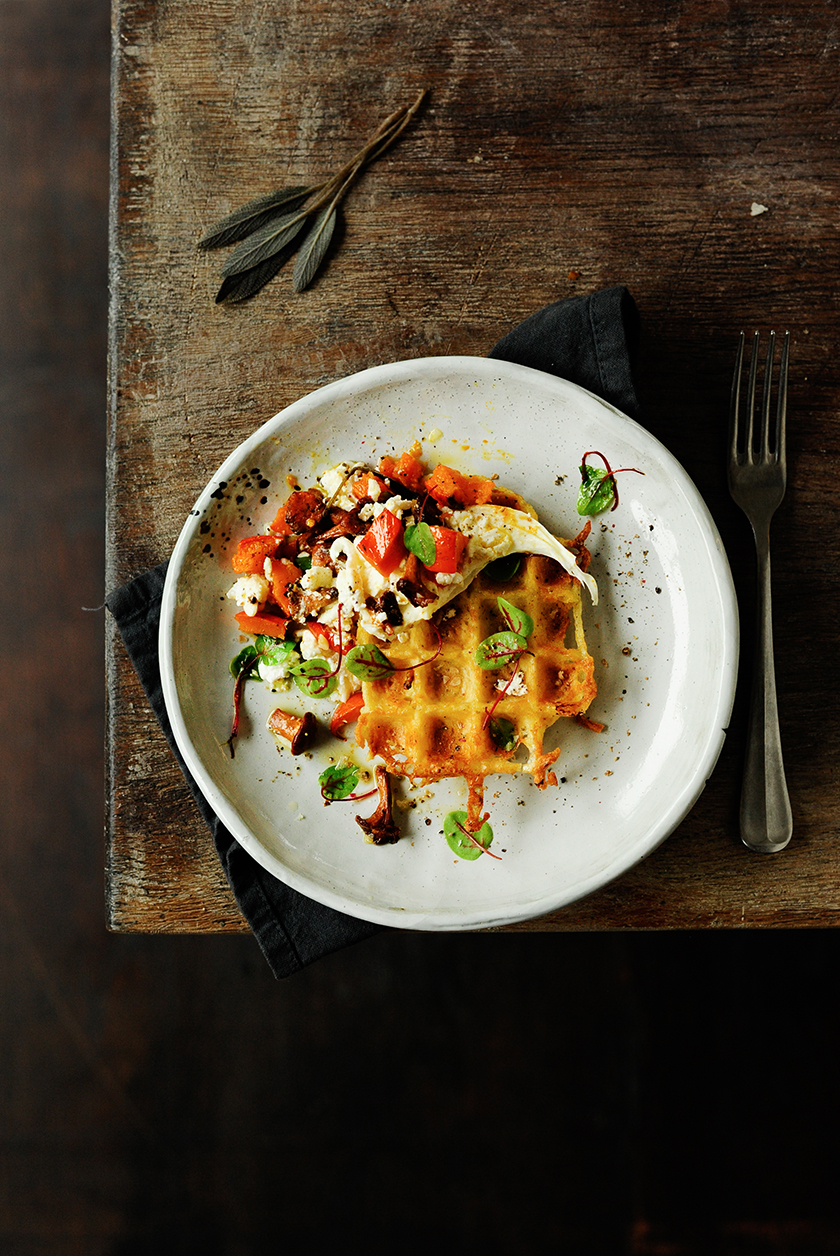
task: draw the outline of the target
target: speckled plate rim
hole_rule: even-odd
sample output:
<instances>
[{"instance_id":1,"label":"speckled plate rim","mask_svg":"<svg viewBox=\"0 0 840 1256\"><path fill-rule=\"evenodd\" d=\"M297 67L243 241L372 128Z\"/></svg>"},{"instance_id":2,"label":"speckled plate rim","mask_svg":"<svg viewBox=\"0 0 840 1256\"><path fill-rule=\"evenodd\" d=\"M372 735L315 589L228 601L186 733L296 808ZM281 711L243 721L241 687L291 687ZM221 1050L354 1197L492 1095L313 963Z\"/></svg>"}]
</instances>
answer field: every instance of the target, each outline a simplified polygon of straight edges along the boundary
<instances>
[{"instance_id":1,"label":"speckled plate rim","mask_svg":"<svg viewBox=\"0 0 840 1256\"><path fill-rule=\"evenodd\" d=\"M681 465L650 432L590 392L542 372L495 360L462 356L413 359L371 368L321 387L273 416L235 449L205 487L182 530L170 561L161 607L160 652L162 688L174 736L185 763L212 807L244 848L267 871L306 896L345 913L383 925L434 931L448 931L498 927L543 915L579 900L618 878L651 853L675 830L697 801L720 755L734 699L739 643L737 603L728 563L715 524L702 498ZM632 446L641 447L679 491L704 557L708 615L712 618L717 648L715 694L705 728L696 730L698 741L690 772L652 816L643 833L628 846L617 842L614 850L599 858L588 875L579 876L569 885L555 884L513 894L510 902L460 905L456 902L411 910L399 901L398 885L385 893L385 901L373 902L333 888L305 870L291 867L254 834L197 749L189 712L182 705L174 660L173 640L178 617L178 591L195 545L199 523L221 483L229 480L266 444L316 412L377 389L461 378L471 381L501 380L527 398L531 392L555 397L567 407L598 414L611 433L622 433Z\"/></svg>"}]
</instances>

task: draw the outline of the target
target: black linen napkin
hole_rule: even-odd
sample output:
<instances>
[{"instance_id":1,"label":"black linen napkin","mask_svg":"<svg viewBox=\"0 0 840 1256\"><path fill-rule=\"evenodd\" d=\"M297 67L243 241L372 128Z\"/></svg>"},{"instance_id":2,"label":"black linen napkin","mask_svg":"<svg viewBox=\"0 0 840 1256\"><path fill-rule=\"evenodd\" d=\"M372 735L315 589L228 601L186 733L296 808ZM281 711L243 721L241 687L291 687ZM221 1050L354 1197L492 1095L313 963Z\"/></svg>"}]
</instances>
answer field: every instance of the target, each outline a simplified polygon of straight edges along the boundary
<instances>
[{"instance_id":1,"label":"black linen napkin","mask_svg":"<svg viewBox=\"0 0 840 1256\"><path fill-rule=\"evenodd\" d=\"M199 810L212 835L216 851L239 906L276 978L286 977L328 954L379 932L379 926L342 914L311 900L277 880L248 855L215 814L186 767L175 742L164 702L158 658L158 630L167 563L162 564L108 595L106 602L144 689L184 775ZM561 300L534 313L496 344L487 356L542 370L582 386L635 418L638 409L632 370L640 323L635 303L625 286L617 286L588 295Z\"/></svg>"}]
</instances>

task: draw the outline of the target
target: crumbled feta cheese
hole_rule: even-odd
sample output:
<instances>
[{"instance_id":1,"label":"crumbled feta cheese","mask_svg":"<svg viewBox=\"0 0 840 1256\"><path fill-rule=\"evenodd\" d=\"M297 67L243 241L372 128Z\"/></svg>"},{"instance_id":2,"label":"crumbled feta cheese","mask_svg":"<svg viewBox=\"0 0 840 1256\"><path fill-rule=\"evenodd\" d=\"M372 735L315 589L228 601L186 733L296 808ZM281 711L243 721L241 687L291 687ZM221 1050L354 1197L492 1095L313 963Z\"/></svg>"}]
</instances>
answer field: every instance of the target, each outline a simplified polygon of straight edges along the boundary
<instances>
[{"instance_id":1,"label":"crumbled feta cheese","mask_svg":"<svg viewBox=\"0 0 840 1256\"><path fill-rule=\"evenodd\" d=\"M269 584L265 578L257 574L251 574L240 577L227 593L227 597L232 599L249 614L254 615L266 601L269 593Z\"/></svg>"},{"instance_id":2,"label":"crumbled feta cheese","mask_svg":"<svg viewBox=\"0 0 840 1256\"><path fill-rule=\"evenodd\" d=\"M338 675L336 688L332 696L336 702L343 702L355 692L361 689L361 680L342 667Z\"/></svg>"},{"instance_id":3,"label":"crumbled feta cheese","mask_svg":"<svg viewBox=\"0 0 840 1256\"><path fill-rule=\"evenodd\" d=\"M384 508L387 509L398 518L401 518L404 513L412 508L415 504L413 500L394 496L387 500Z\"/></svg>"},{"instance_id":4,"label":"crumbled feta cheese","mask_svg":"<svg viewBox=\"0 0 840 1256\"><path fill-rule=\"evenodd\" d=\"M402 518L404 513L415 505L414 500L393 496L384 502L378 501L367 503L361 508L359 515L360 519L365 522L375 519L387 508L396 518Z\"/></svg>"},{"instance_id":5,"label":"crumbled feta cheese","mask_svg":"<svg viewBox=\"0 0 840 1256\"><path fill-rule=\"evenodd\" d=\"M349 491L349 480L343 484L353 469L352 464L339 463L325 471L317 480L328 500L332 500L332 504L346 510L351 510L358 504Z\"/></svg>"},{"instance_id":6,"label":"crumbled feta cheese","mask_svg":"<svg viewBox=\"0 0 840 1256\"><path fill-rule=\"evenodd\" d=\"M262 662L259 668L259 677L271 688L283 689L287 688L290 674L289 666L286 662L274 665L268 665ZM293 662L297 663L297 656L290 652L290 656Z\"/></svg>"},{"instance_id":7,"label":"crumbled feta cheese","mask_svg":"<svg viewBox=\"0 0 840 1256\"><path fill-rule=\"evenodd\" d=\"M497 680L494 687L497 690L506 692L506 696L524 696L528 692L524 674L519 670L511 682L503 678Z\"/></svg>"},{"instance_id":8,"label":"crumbled feta cheese","mask_svg":"<svg viewBox=\"0 0 840 1256\"><path fill-rule=\"evenodd\" d=\"M334 573L329 567L321 566L312 566L302 577L300 581L301 587L306 590L314 590L332 587L335 579Z\"/></svg>"},{"instance_id":9,"label":"crumbled feta cheese","mask_svg":"<svg viewBox=\"0 0 840 1256\"><path fill-rule=\"evenodd\" d=\"M359 610L363 607L368 596L376 597L387 587L388 582L371 564L367 562L348 538L338 538L330 548L331 560L338 563L343 559L345 564L340 566L335 581L338 601L347 607Z\"/></svg>"},{"instance_id":10,"label":"crumbled feta cheese","mask_svg":"<svg viewBox=\"0 0 840 1256\"><path fill-rule=\"evenodd\" d=\"M454 585L463 583L463 578L461 574L457 572L451 573L437 572L435 576L435 583L441 586Z\"/></svg>"},{"instance_id":11,"label":"crumbled feta cheese","mask_svg":"<svg viewBox=\"0 0 840 1256\"><path fill-rule=\"evenodd\" d=\"M305 661L314 658L331 658L333 654L323 636L304 629L300 637L299 644L300 654Z\"/></svg>"}]
</instances>

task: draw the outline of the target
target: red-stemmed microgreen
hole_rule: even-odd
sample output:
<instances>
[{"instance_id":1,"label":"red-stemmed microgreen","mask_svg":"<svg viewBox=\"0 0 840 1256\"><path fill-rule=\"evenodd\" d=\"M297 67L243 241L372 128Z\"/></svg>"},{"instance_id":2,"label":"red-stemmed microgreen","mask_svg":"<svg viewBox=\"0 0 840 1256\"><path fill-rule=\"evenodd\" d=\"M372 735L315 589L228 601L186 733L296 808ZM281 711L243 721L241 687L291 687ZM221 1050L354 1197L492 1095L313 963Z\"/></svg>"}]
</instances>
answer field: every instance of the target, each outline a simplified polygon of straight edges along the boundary
<instances>
[{"instance_id":1,"label":"red-stemmed microgreen","mask_svg":"<svg viewBox=\"0 0 840 1256\"><path fill-rule=\"evenodd\" d=\"M307 697L320 698L329 696L333 691L337 682L336 673L327 660L322 658L312 658L303 662L294 668L291 673L296 685Z\"/></svg>"},{"instance_id":2,"label":"red-stemmed microgreen","mask_svg":"<svg viewBox=\"0 0 840 1256\"><path fill-rule=\"evenodd\" d=\"M499 595L497 599L498 606L503 618L507 624L510 631L526 639L530 636L534 628L534 621L528 614Z\"/></svg>"},{"instance_id":3,"label":"red-stemmed microgreen","mask_svg":"<svg viewBox=\"0 0 840 1256\"><path fill-rule=\"evenodd\" d=\"M444 818L444 835L450 848L458 857L468 860L474 860L487 853L494 859L501 860L500 856L488 849L493 840L493 830L486 821L473 833L467 826L467 813L463 811L452 811Z\"/></svg>"},{"instance_id":4,"label":"red-stemmed microgreen","mask_svg":"<svg viewBox=\"0 0 840 1256\"><path fill-rule=\"evenodd\" d=\"M372 643L357 646L350 650L346 656L345 665L349 672L361 679L370 681L381 680L395 672L411 671L434 662L442 651L442 639L435 625L430 623L430 626L437 635L437 648L432 656L417 663L403 666L395 666L379 647Z\"/></svg>"},{"instance_id":5,"label":"red-stemmed microgreen","mask_svg":"<svg viewBox=\"0 0 840 1256\"><path fill-rule=\"evenodd\" d=\"M645 473L634 467L625 467L612 469L605 455L595 449L584 453L580 466L581 483L578 495L577 510L580 515L595 515L607 510L614 511L619 503L618 492L615 475L626 472ZM594 456L600 458L604 465L603 468L593 467L587 464L587 459Z\"/></svg>"},{"instance_id":6,"label":"red-stemmed microgreen","mask_svg":"<svg viewBox=\"0 0 840 1256\"><path fill-rule=\"evenodd\" d=\"M506 583L515 576L521 565L522 554L515 552L494 560L485 567L483 574L487 577L499 583Z\"/></svg>"},{"instance_id":7,"label":"red-stemmed microgreen","mask_svg":"<svg viewBox=\"0 0 840 1256\"><path fill-rule=\"evenodd\" d=\"M487 728L499 703L507 694L517 675L522 655L529 652L527 648L528 639L534 628L533 619L524 611L500 596L496 600L503 619L508 625L508 629L488 636L479 644L474 655L476 663L483 669L497 669L507 664L513 664L511 675L491 705L485 709L482 727Z\"/></svg>"},{"instance_id":8,"label":"red-stemmed microgreen","mask_svg":"<svg viewBox=\"0 0 840 1256\"><path fill-rule=\"evenodd\" d=\"M361 793L355 792L359 780L360 772L358 767L354 765L331 764L317 777L322 796L326 803L341 801L358 801L369 797L377 793L376 787Z\"/></svg>"},{"instance_id":9,"label":"red-stemmed microgreen","mask_svg":"<svg viewBox=\"0 0 840 1256\"><path fill-rule=\"evenodd\" d=\"M307 660L290 670L296 685L306 696L317 698L329 696L335 688L343 656L342 623L341 619L342 605L339 603L337 618L337 658L335 664L331 666L327 659L317 657Z\"/></svg>"},{"instance_id":10,"label":"red-stemmed microgreen","mask_svg":"<svg viewBox=\"0 0 840 1256\"><path fill-rule=\"evenodd\" d=\"M505 717L496 717L487 719L490 736L496 746L504 752L512 752L516 747L518 740L514 723Z\"/></svg>"},{"instance_id":11,"label":"red-stemmed microgreen","mask_svg":"<svg viewBox=\"0 0 840 1256\"><path fill-rule=\"evenodd\" d=\"M228 747L232 759L235 755L234 742L238 734L243 690L246 681L258 671L260 664L264 662L270 666L287 662L290 654L294 652L294 643L260 634L253 643L245 647L231 660L230 671L235 680L233 696L233 717L230 735L224 744Z\"/></svg>"},{"instance_id":12,"label":"red-stemmed microgreen","mask_svg":"<svg viewBox=\"0 0 840 1256\"><path fill-rule=\"evenodd\" d=\"M486 729L493 719L493 715L499 704L506 696L514 681L519 671L519 666L522 655L532 652L522 649L516 657L513 669L510 676L489 707L485 708L484 716L482 722L482 729Z\"/></svg>"},{"instance_id":13,"label":"red-stemmed microgreen","mask_svg":"<svg viewBox=\"0 0 840 1256\"><path fill-rule=\"evenodd\" d=\"M484 670L498 669L507 664L518 660L527 647L527 638L521 634L509 630L493 634L482 641L476 649L474 658L477 664Z\"/></svg>"}]
</instances>

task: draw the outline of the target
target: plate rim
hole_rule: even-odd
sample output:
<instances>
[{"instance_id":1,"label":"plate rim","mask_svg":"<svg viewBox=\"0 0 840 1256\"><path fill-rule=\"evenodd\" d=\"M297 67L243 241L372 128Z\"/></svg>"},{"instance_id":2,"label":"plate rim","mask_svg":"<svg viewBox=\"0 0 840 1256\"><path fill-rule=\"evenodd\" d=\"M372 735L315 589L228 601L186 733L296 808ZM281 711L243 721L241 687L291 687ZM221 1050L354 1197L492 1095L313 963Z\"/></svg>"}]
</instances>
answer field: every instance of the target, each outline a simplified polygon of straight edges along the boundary
<instances>
[{"instance_id":1,"label":"plate rim","mask_svg":"<svg viewBox=\"0 0 840 1256\"><path fill-rule=\"evenodd\" d=\"M230 452L203 488L183 524L169 560L162 596L158 638L161 680L165 706L176 744L199 790L238 843L265 871L307 898L352 917L380 925L434 932L470 931L520 923L568 907L613 883L659 848L695 806L713 772L723 748L735 699L740 648L739 608L730 566L715 520L690 475L663 442L644 425L592 391L552 373L500 359L468 355L433 355L384 363L332 380L295 399L262 423ZM705 527L709 557L722 610L722 635L728 650L721 663L723 675L713 719L708 722L692 776L654 826L657 836L640 838L623 855L610 862L607 877L600 869L576 884L569 898L557 890L514 911L454 911L442 919L427 912L349 902L325 886L316 886L275 857L246 826L206 770L190 736L177 691L172 654L174 619L178 585L197 522L215 486L248 459L252 450L300 415L349 393L363 393L372 383L404 382L414 376L447 370L473 370L483 375L501 373L511 380L551 382L588 398L620 420L643 433L645 441L652 443L662 461L676 469L693 511Z\"/></svg>"}]
</instances>

